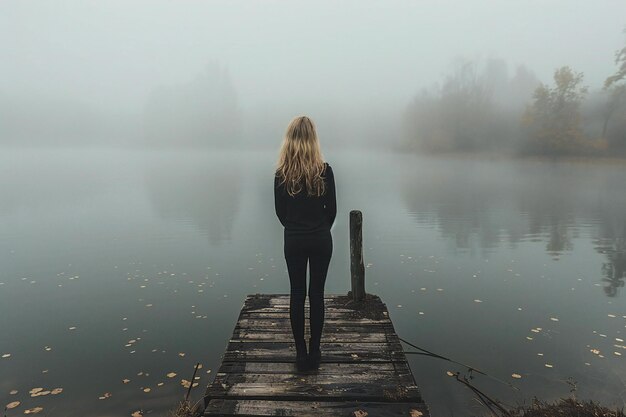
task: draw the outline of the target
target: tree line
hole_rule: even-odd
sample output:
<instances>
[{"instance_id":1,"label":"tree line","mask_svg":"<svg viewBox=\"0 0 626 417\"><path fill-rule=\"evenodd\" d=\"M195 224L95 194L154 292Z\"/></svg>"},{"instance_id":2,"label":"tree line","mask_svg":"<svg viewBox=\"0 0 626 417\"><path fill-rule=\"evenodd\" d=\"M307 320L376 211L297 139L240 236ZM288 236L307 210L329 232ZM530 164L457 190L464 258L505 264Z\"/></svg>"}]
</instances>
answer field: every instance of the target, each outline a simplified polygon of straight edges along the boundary
<instances>
[{"instance_id":1,"label":"tree line","mask_svg":"<svg viewBox=\"0 0 626 417\"><path fill-rule=\"evenodd\" d=\"M421 91L406 108L403 125L406 147L427 152L453 152L488 151L557 156L564 155L626 155L626 46L615 53L616 71L607 77L602 88L590 93L588 86L584 85L584 74L566 66L556 69L551 84L541 83L531 70L520 64L510 77L506 63L500 59L490 59L483 63L473 60L457 60L452 69L439 84Z\"/></svg>"}]
</instances>

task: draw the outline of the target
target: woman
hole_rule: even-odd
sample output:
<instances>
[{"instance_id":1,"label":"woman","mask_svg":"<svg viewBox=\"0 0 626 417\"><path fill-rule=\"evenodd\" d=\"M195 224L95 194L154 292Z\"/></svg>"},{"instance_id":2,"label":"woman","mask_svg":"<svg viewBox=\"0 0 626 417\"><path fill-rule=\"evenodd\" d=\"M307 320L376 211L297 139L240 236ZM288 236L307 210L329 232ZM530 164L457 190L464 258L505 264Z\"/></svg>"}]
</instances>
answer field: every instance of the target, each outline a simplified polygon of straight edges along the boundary
<instances>
[{"instance_id":1,"label":"woman","mask_svg":"<svg viewBox=\"0 0 626 417\"><path fill-rule=\"evenodd\" d=\"M334 178L332 168L324 161L313 122L305 115L292 120L287 129L280 151L274 181L275 211L284 229L284 253L290 281L290 319L296 350L296 365L298 370L318 369L321 357L320 343L324 319L324 286L333 248L332 236L330 230L336 216L336 198ZM309 265L310 338L308 354L304 336L304 306L306 294L306 281L307 261Z\"/></svg>"}]
</instances>

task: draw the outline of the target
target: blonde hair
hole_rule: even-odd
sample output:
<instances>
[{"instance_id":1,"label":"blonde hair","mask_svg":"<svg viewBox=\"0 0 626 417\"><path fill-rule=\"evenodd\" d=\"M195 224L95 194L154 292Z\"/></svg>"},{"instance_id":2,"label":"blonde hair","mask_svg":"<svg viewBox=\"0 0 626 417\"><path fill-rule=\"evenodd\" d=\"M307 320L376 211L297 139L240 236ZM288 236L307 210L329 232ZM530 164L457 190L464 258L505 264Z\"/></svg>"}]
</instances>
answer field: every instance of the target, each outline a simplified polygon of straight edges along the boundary
<instances>
[{"instance_id":1,"label":"blonde hair","mask_svg":"<svg viewBox=\"0 0 626 417\"><path fill-rule=\"evenodd\" d=\"M302 190L304 181L308 196L322 196L325 192L324 178L321 176L325 169L324 158L321 151L315 127L311 119L305 116L300 116L293 119L288 126L280 149L277 163L276 174L280 180L280 184L284 184L289 195L294 196Z\"/></svg>"}]
</instances>

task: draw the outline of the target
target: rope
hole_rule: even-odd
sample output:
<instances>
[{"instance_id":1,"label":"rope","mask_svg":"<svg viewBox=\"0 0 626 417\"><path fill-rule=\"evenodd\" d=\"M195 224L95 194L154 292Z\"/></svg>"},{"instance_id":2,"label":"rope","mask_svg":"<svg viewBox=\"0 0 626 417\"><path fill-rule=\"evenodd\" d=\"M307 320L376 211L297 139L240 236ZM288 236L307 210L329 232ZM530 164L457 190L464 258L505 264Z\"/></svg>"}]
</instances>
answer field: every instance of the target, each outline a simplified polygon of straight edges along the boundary
<instances>
[{"instance_id":1,"label":"rope","mask_svg":"<svg viewBox=\"0 0 626 417\"><path fill-rule=\"evenodd\" d=\"M476 372L510 387L511 388L519 392L519 389L510 383L500 379L492 376L476 368L454 360L450 358L437 354L415 345L400 337L399 336L399 340L416 349L420 351L420 352L403 351L407 354L412 354L429 356L448 361L462 366L466 368L471 372Z\"/></svg>"}]
</instances>

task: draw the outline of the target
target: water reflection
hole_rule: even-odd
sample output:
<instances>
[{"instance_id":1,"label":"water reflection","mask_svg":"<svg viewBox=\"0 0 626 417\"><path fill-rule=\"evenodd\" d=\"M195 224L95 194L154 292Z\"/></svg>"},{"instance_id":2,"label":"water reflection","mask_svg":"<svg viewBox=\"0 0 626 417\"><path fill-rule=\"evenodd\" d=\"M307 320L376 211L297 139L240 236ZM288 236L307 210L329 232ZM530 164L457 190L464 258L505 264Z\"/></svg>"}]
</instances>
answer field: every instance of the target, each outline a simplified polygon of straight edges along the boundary
<instances>
[{"instance_id":1,"label":"water reflection","mask_svg":"<svg viewBox=\"0 0 626 417\"><path fill-rule=\"evenodd\" d=\"M607 261L601 266L606 295L616 297L619 288L623 286L626 269L625 226L626 188L622 166L604 166L600 164L548 163L533 161L486 161L461 159L444 161L433 159L423 159L416 162L403 177L401 191L407 208L414 220L423 225L434 226L451 245L452 251L489 252L506 241L513 249L521 242L543 242L546 253L556 260L563 254L574 250L575 243L583 232L595 238L598 253L605 254Z\"/></svg>"},{"instance_id":2,"label":"water reflection","mask_svg":"<svg viewBox=\"0 0 626 417\"><path fill-rule=\"evenodd\" d=\"M157 154L148 160L145 173L145 186L154 208L162 218L185 222L191 222L195 229L208 236L210 243L215 246L231 239L233 224L239 209L242 187L241 167L236 163L236 158L224 158L222 154L198 152L171 153Z\"/></svg>"},{"instance_id":3,"label":"water reflection","mask_svg":"<svg viewBox=\"0 0 626 417\"><path fill-rule=\"evenodd\" d=\"M107 187L107 164L106 157L86 159L81 151L71 151L57 152L53 151L21 150L3 150L1 157L2 175L0 175L0 215L17 214L20 210L39 211L48 214L51 210L64 208L75 205L81 201L87 200L103 192Z\"/></svg>"},{"instance_id":4,"label":"water reflection","mask_svg":"<svg viewBox=\"0 0 626 417\"><path fill-rule=\"evenodd\" d=\"M614 297L619 294L619 288L624 287L626 276L626 230L624 230L621 237L613 239L602 239L598 241L597 252L606 255L606 261L602 265L601 270L604 277L601 282L604 282L604 290L607 296Z\"/></svg>"}]
</instances>

